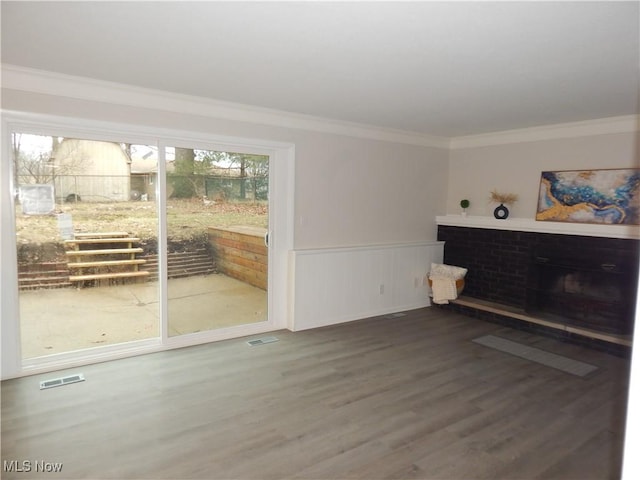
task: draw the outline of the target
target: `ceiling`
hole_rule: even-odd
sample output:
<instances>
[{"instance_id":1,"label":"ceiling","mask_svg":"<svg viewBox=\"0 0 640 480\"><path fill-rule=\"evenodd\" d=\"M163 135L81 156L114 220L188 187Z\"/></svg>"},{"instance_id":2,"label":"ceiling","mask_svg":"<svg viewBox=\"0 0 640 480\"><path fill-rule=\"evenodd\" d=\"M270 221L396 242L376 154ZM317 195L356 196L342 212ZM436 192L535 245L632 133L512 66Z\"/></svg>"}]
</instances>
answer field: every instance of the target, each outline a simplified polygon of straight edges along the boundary
<instances>
[{"instance_id":1,"label":"ceiling","mask_svg":"<svg viewBox=\"0 0 640 480\"><path fill-rule=\"evenodd\" d=\"M426 134L451 137L639 113L640 13L639 2L256 2L16 2L1 1L2 63L304 114Z\"/></svg>"}]
</instances>

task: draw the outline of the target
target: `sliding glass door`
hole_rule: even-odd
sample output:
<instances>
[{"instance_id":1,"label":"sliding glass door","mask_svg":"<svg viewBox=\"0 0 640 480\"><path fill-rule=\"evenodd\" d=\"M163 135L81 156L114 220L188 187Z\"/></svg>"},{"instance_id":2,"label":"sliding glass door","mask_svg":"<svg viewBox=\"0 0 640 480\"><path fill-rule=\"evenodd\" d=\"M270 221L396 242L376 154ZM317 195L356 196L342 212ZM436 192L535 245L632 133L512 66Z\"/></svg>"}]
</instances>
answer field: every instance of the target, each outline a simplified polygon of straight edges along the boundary
<instances>
[{"instance_id":1,"label":"sliding glass door","mask_svg":"<svg viewBox=\"0 0 640 480\"><path fill-rule=\"evenodd\" d=\"M196 334L266 322L268 314L268 256L267 235L269 224L269 156L209 149L173 147L165 147L166 187L168 337Z\"/></svg>"},{"instance_id":2,"label":"sliding glass door","mask_svg":"<svg viewBox=\"0 0 640 480\"><path fill-rule=\"evenodd\" d=\"M15 198L16 253L18 266L20 335L22 358L29 359L160 337L160 326L157 265L158 210L156 205L157 159L153 146L50 135L35 135L15 131L11 133Z\"/></svg>"},{"instance_id":3,"label":"sliding glass door","mask_svg":"<svg viewBox=\"0 0 640 480\"><path fill-rule=\"evenodd\" d=\"M266 332L286 326L286 302L282 288L276 296L270 285L286 285L286 258L293 241L286 228L291 217L291 193L275 196L276 191L285 192L292 173L292 145L217 140L178 132L166 138L145 130L54 117L39 119L32 115L11 114L2 119L3 134L6 139L2 165L3 209L3 293L2 338L3 378L147 352ZM269 232L277 226L282 234L269 242ZM281 207L271 210L270 201Z\"/></svg>"},{"instance_id":4,"label":"sliding glass door","mask_svg":"<svg viewBox=\"0 0 640 480\"><path fill-rule=\"evenodd\" d=\"M157 146L13 132L12 136L15 182L18 191L15 214L16 224L22 358L27 359L161 337L159 273L163 256L159 255L158 160L163 157L166 225L167 338L265 322L268 316L269 156L195 148L165 147L161 156Z\"/></svg>"}]
</instances>

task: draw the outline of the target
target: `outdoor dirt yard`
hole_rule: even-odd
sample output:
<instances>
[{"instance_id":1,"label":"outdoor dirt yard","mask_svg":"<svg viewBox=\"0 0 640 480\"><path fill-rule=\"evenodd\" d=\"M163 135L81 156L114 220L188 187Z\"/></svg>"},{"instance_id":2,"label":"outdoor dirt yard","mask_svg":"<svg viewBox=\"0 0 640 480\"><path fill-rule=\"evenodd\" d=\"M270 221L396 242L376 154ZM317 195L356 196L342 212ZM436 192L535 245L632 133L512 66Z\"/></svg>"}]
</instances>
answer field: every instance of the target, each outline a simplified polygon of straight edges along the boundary
<instances>
[{"instance_id":1,"label":"outdoor dirt yard","mask_svg":"<svg viewBox=\"0 0 640 480\"><path fill-rule=\"evenodd\" d=\"M127 232L141 240L140 245L154 249L157 244L158 226L156 206L154 202L135 201L131 202L93 203L86 202L66 203L56 206L56 211L49 215L23 215L20 205L16 205L16 229L19 263L54 261L63 251L62 241L59 231L57 215L63 213L71 214L74 232ZM268 211L266 202L240 202L206 203L201 199L169 199L167 205L167 219L169 246L195 244L206 242L208 227L240 225L268 227Z\"/></svg>"}]
</instances>

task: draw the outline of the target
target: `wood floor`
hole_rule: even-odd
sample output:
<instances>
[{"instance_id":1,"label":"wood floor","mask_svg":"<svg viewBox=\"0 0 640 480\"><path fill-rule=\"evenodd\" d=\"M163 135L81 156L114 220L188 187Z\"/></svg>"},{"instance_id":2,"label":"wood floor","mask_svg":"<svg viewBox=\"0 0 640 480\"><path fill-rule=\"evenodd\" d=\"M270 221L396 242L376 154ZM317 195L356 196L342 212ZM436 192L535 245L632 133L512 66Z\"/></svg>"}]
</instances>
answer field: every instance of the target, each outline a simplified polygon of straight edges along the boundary
<instances>
[{"instance_id":1,"label":"wood floor","mask_svg":"<svg viewBox=\"0 0 640 480\"><path fill-rule=\"evenodd\" d=\"M305 332L276 332L279 342L252 347L240 339L126 359L55 373L2 382L2 478L181 479L326 479L362 478L425 479L611 479L620 477L629 362L624 359L433 308L412 311L400 318L379 317ZM491 333L599 366L599 371L584 379L473 343L472 338ZM86 376L85 382L39 391L39 381L78 371ZM36 472L44 466L38 462L62 463L62 473Z\"/></svg>"}]
</instances>

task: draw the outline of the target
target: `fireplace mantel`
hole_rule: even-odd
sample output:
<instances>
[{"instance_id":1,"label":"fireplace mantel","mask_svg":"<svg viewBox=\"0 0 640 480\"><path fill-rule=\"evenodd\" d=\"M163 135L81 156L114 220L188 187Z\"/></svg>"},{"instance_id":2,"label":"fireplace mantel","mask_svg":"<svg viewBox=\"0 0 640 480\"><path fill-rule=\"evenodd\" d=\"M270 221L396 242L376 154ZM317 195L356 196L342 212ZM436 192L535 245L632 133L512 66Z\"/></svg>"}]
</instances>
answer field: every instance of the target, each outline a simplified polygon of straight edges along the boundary
<instances>
[{"instance_id":1,"label":"fireplace mantel","mask_svg":"<svg viewBox=\"0 0 640 480\"><path fill-rule=\"evenodd\" d=\"M543 233L590 236L595 237L630 239L640 239L640 226L622 225L587 224L540 221L528 218L510 218L499 220L492 217L477 216L447 215L435 217L437 225L517 231Z\"/></svg>"}]
</instances>

